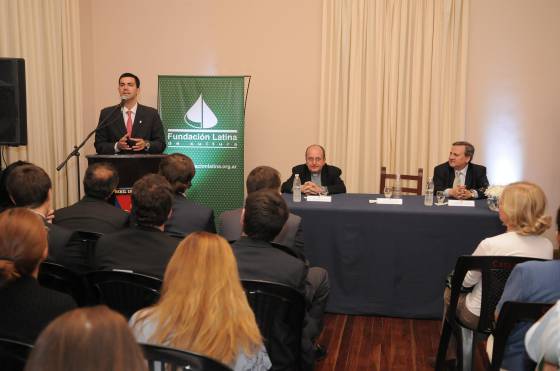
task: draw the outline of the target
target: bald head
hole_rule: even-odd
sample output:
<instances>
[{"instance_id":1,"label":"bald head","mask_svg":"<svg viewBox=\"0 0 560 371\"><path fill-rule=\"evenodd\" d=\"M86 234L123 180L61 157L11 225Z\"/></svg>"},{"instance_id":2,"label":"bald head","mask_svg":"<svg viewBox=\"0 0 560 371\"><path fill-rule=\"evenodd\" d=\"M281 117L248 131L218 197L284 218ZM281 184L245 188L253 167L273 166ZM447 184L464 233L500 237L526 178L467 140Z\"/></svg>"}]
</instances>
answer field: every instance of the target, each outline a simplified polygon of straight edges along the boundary
<instances>
[{"instance_id":1,"label":"bald head","mask_svg":"<svg viewBox=\"0 0 560 371\"><path fill-rule=\"evenodd\" d=\"M311 173L320 173L322 169L325 164L325 151L323 147L319 145L315 144L308 146L305 153L306 163L308 168Z\"/></svg>"}]
</instances>

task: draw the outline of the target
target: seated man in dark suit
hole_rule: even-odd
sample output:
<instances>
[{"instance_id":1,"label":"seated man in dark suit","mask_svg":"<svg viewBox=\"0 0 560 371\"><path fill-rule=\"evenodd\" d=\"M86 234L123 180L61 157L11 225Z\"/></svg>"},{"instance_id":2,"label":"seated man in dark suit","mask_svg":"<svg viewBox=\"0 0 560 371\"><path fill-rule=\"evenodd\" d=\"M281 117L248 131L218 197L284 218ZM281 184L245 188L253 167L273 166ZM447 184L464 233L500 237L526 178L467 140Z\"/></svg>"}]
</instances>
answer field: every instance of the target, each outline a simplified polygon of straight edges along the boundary
<instances>
[{"instance_id":1,"label":"seated man in dark suit","mask_svg":"<svg viewBox=\"0 0 560 371\"><path fill-rule=\"evenodd\" d=\"M162 277L168 262L174 252L179 240L163 233L164 225L171 211L173 196L171 187L164 177L154 174L149 174L134 183L132 190L132 196L131 227L102 237L97 244L95 258L95 265L97 270L130 270L135 272L157 277Z\"/></svg>"},{"instance_id":2,"label":"seated man in dark suit","mask_svg":"<svg viewBox=\"0 0 560 371\"><path fill-rule=\"evenodd\" d=\"M75 204L55 211L54 223L71 230L94 232L102 234L108 234L122 229L126 227L128 223L128 214L122 210L108 203L109 199L118 185L119 178L116 170L110 163L96 163L91 165L87 168L83 182L85 195L82 199Z\"/></svg>"},{"instance_id":3,"label":"seated man in dark suit","mask_svg":"<svg viewBox=\"0 0 560 371\"><path fill-rule=\"evenodd\" d=\"M302 358L304 362L305 369L312 369L316 356L324 351L319 347L313 345L313 341L320 335L322 328L322 320L329 293L329 289L327 273L324 269L315 267L309 269L303 261L274 246L270 243L282 229L290 213L282 196L275 191L264 189L248 194L243 213L243 231L246 236L242 237L232 245L237 260L240 277L242 279L262 280L280 283L293 287L305 296L307 308L302 335Z\"/></svg>"},{"instance_id":4,"label":"seated man in dark suit","mask_svg":"<svg viewBox=\"0 0 560 371\"><path fill-rule=\"evenodd\" d=\"M296 174L298 174L302 183L302 193L310 195L329 194L346 193L346 188L344 183L340 177L343 172L338 167L326 164L325 159L325 151L323 147L319 145L311 145L306 150L305 155L306 163L293 167L291 176L287 181L283 183L281 189L283 193L292 193L293 183Z\"/></svg>"},{"instance_id":5,"label":"seated man in dark suit","mask_svg":"<svg viewBox=\"0 0 560 371\"><path fill-rule=\"evenodd\" d=\"M133 153L162 153L166 146L161 119L156 109L138 104L138 96L140 89L140 80L136 75L129 73L123 73L119 78L118 93L124 104L120 108L120 105L107 107L101 111L98 126L104 121L103 127L96 132L94 145L98 154Z\"/></svg>"},{"instance_id":6,"label":"seated man in dark suit","mask_svg":"<svg viewBox=\"0 0 560 371\"><path fill-rule=\"evenodd\" d=\"M299 254L303 254L304 250L304 237L301 217L294 214L290 213L288 219L280 232L275 238L273 242L286 247L292 248ZM259 166L251 171L247 177L246 184L247 194L263 189L268 189L280 192L281 181L279 172L275 169L267 166ZM221 235L229 241L235 241L239 239L242 233L242 219L241 221L242 208L226 211L220 215Z\"/></svg>"},{"instance_id":7,"label":"seated man in dark suit","mask_svg":"<svg viewBox=\"0 0 560 371\"><path fill-rule=\"evenodd\" d=\"M468 142L460 141L452 144L448 162L436 166L433 173L434 191L443 191L446 197L461 199L476 199L485 198L485 191L489 184L486 174L486 167L472 163L472 159L475 151L474 146Z\"/></svg>"},{"instance_id":8,"label":"seated man in dark suit","mask_svg":"<svg viewBox=\"0 0 560 371\"><path fill-rule=\"evenodd\" d=\"M41 216L48 230L49 260L59 261L72 235L72 231L56 225L51 224L47 218L51 212L52 184L49 175L41 168L32 164L27 164L16 167L9 176L6 184L9 196L17 207L23 207L27 208Z\"/></svg>"},{"instance_id":9,"label":"seated man in dark suit","mask_svg":"<svg viewBox=\"0 0 560 371\"><path fill-rule=\"evenodd\" d=\"M186 155L175 153L166 157L160 162L159 169L159 174L165 177L170 183L174 193L174 196L171 216L165 224L165 232L174 236L183 237L195 231L206 231L212 233L216 232L214 220L214 213L212 209L186 198L185 193L191 186L191 182L195 175L195 167L193 161Z\"/></svg>"}]
</instances>

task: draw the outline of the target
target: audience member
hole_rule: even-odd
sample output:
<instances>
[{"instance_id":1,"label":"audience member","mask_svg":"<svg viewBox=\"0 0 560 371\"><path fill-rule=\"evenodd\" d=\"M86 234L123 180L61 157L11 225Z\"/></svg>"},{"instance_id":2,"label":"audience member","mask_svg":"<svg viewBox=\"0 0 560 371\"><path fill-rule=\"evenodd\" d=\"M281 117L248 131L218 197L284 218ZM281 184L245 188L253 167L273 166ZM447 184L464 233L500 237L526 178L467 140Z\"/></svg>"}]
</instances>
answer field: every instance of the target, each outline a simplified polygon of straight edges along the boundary
<instances>
[{"instance_id":1,"label":"audience member","mask_svg":"<svg viewBox=\"0 0 560 371\"><path fill-rule=\"evenodd\" d=\"M56 261L61 260L64 253L65 246L67 245L72 235L72 231L66 229L60 226L54 225L49 222L48 218L51 213L52 186L51 181L47 173L41 168L32 164L28 164L19 166L12 171L7 181L7 189L10 197L16 206L28 208L35 213L41 216L48 231L49 259Z\"/></svg>"},{"instance_id":2,"label":"audience member","mask_svg":"<svg viewBox=\"0 0 560 371\"><path fill-rule=\"evenodd\" d=\"M165 224L165 232L172 235L183 237L195 231L204 231L215 233L214 213L212 209L186 198L185 193L191 186L191 182L195 175L195 167L193 162L189 157L179 153L175 153L164 158L159 165L159 174L165 177L169 182L173 190L174 196L171 216Z\"/></svg>"},{"instance_id":3,"label":"audience member","mask_svg":"<svg viewBox=\"0 0 560 371\"><path fill-rule=\"evenodd\" d=\"M486 169L484 166L473 164L472 160L475 150L473 145L468 142L463 141L459 141L452 144L448 162L439 165L435 167L433 172L434 192L443 191L446 197L461 199L474 199L485 198L485 191L489 184L486 174Z\"/></svg>"},{"instance_id":4,"label":"audience member","mask_svg":"<svg viewBox=\"0 0 560 371\"><path fill-rule=\"evenodd\" d=\"M290 213L288 218L282 229L273 241L274 243L294 249L294 252L302 255L304 250L304 237L301 217L294 214ZM270 189L280 193L280 189L281 181L279 172L277 170L267 166L259 166L252 170L247 177L246 184L247 194L263 189ZM242 233L242 208L226 211L220 215L221 234L229 241L235 241L239 239Z\"/></svg>"},{"instance_id":5,"label":"audience member","mask_svg":"<svg viewBox=\"0 0 560 371\"><path fill-rule=\"evenodd\" d=\"M9 196L7 189L7 180L12 171L19 166L31 164L29 162L23 161L16 161L7 166L0 174L0 212L1 212L11 207L15 206L13 202Z\"/></svg>"},{"instance_id":6,"label":"audience member","mask_svg":"<svg viewBox=\"0 0 560 371\"><path fill-rule=\"evenodd\" d=\"M96 248L95 263L97 269L106 270L120 269L132 271L162 278L166 266L177 245L179 240L163 233L164 225L171 211L173 196L171 186L162 176L149 173L134 183L132 190L132 196L131 227L102 237L98 241Z\"/></svg>"},{"instance_id":7,"label":"audience member","mask_svg":"<svg viewBox=\"0 0 560 371\"><path fill-rule=\"evenodd\" d=\"M245 235L233 244L233 250L237 260L241 279L263 280L280 283L293 287L305 296L307 304L307 310L302 337L302 356L305 369L312 369L316 358L323 355L324 351L321 346L314 346L313 342L319 335L322 329L322 320L329 292L327 272L323 268L314 267L309 269L304 262L275 247L271 243L282 229L290 213L282 196L275 191L264 189L252 192L246 198L243 216L243 231ZM270 339L271 342L278 342L275 346L282 348L281 339Z\"/></svg>"},{"instance_id":8,"label":"audience member","mask_svg":"<svg viewBox=\"0 0 560 371\"><path fill-rule=\"evenodd\" d=\"M73 205L56 210L55 213L54 223L71 230L85 231L106 234L120 230L126 227L128 223L128 214L122 210L110 204L108 200L112 195L118 185L119 177L116 169L110 163L96 163L91 165L87 168L83 182L85 195L82 199Z\"/></svg>"},{"instance_id":9,"label":"audience member","mask_svg":"<svg viewBox=\"0 0 560 371\"><path fill-rule=\"evenodd\" d=\"M527 262L517 265L512 272L507 282L501 299L497 306L496 313L497 317L504 303L508 301L545 303L555 302L560 299L560 261L554 260L547 262ZM502 368L510 370L523 370L529 359L525 351L523 340L530 324L526 323L515 327L509 336L504 353L502 364ZM560 221L557 216L558 231L560 231ZM557 233L558 237L560 241L560 233ZM560 217L560 207L558 213Z\"/></svg>"},{"instance_id":10,"label":"audience member","mask_svg":"<svg viewBox=\"0 0 560 371\"><path fill-rule=\"evenodd\" d=\"M40 264L46 257L48 252L47 241L47 234L42 219L31 211L24 208L12 208L0 213L0 337L19 340L28 343L33 343L39 334L48 323L60 314L76 307L75 301L69 296L40 286L37 279Z\"/></svg>"},{"instance_id":11,"label":"audience member","mask_svg":"<svg viewBox=\"0 0 560 371\"><path fill-rule=\"evenodd\" d=\"M76 309L62 315L52 322L40 335L25 367L25 371L54 371L69 370L92 371L104 370L111 371L148 371L140 346L136 342L123 316L104 306L96 306Z\"/></svg>"},{"instance_id":12,"label":"audience member","mask_svg":"<svg viewBox=\"0 0 560 371\"><path fill-rule=\"evenodd\" d=\"M302 185L301 189L302 193L310 195L329 194L346 193L346 188L344 183L340 177L342 173L341 169L335 166L329 165L325 162L326 158L325 151L323 147L319 145L311 145L306 150L305 155L306 163L293 167L291 176L287 181L283 183L281 189L283 193L292 193L293 183L296 174L299 174Z\"/></svg>"},{"instance_id":13,"label":"audience member","mask_svg":"<svg viewBox=\"0 0 560 371\"><path fill-rule=\"evenodd\" d=\"M539 364L538 370L549 371L555 371L559 369L560 365L560 301L558 301L544 316L529 329L525 337L525 344L527 352L531 359Z\"/></svg>"},{"instance_id":14,"label":"audience member","mask_svg":"<svg viewBox=\"0 0 560 371\"><path fill-rule=\"evenodd\" d=\"M161 297L157 304L134 314L130 321L134 333L138 341L164 345L206 355L228 365L237 371L270 369L271 364L267 354L254 316L241 285L236 262L229 245L221 236L204 232L193 232L180 243L172 257L165 272Z\"/></svg>"}]
</instances>

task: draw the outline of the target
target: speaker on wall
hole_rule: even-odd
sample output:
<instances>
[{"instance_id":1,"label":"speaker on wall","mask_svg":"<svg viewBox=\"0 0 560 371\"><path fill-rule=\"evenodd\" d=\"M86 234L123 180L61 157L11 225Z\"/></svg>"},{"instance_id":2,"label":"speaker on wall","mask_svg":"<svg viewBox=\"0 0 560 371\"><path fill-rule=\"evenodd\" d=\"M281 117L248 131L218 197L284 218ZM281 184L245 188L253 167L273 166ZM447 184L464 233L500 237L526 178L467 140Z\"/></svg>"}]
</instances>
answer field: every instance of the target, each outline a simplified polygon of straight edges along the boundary
<instances>
[{"instance_id":1,"label":"speaker on wall","mask_svg":"<svg viewBox=\"0 0 560 371\"><path fill-rule=\"evenodd\" d=\"M0 145L8 145L15 146L27 144L26 96L25 69L25 63L24 59L18 58L0 58Z\"/></svg>"}]
</instances>

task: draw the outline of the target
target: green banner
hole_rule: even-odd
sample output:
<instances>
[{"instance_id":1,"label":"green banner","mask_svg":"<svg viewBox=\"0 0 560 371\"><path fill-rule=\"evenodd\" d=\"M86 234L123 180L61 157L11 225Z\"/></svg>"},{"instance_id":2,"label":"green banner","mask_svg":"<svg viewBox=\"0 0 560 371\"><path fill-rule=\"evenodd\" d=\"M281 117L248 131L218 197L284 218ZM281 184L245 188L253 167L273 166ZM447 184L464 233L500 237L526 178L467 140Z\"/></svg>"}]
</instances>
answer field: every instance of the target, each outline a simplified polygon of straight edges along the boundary
<instances>
[{"instance_id":1,"label":"green banner","mask_svg":"<svg viewBox=\"0 0 560 371\"><path fill-rule=\"evenodd\" d=\"M191 187L187 192L187 197L214 209L216 218L222 211L242 207L244 190L244 106L245 78L241 76L228 77L172 76L159 76L158 89L159 111L162 119L167 141L166 154L182 153L190 157L195 164L196 174Z\"/></svg>"}]
</instances>

